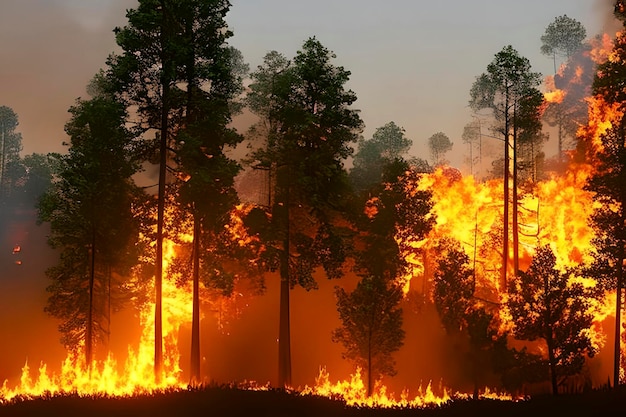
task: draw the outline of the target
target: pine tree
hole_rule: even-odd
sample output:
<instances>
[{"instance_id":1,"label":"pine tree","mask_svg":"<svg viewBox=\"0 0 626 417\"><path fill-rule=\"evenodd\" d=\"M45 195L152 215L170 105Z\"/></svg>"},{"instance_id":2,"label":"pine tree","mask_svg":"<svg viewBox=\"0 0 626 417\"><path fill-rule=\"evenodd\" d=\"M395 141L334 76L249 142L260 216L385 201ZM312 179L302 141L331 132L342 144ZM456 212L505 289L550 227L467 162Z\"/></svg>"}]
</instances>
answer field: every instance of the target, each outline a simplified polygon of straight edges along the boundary
<instances>
[{"instance_id":1,"label":"pine tree","mask_svg":"<svg viewBox=\"0 0 626 417\"><path fill-rule=\"evenodd\" d=\"M265 142L250 156L256 165L269 171L272 187L269 206L252 211L248 221L268 245L264 258L267 269L280 271L279 375L278 386L291 385L291 357L289 311L289 290L297 284L309 289L317 287L311 275L316 267L321 266L331 278L340 276L342 263L346 255L336 225L343 199L347 194L347 175L342 163L352 152L351 143L355 142L362 127L358 112L350 107L356 99L356 95L345 87L351 73L331 61L336 57L315 38L309 38L291 63L275 51L266 55L264 65L252 74L248 103L252 111L262 117L255 130Z\"/></svg>"}]
</instances>

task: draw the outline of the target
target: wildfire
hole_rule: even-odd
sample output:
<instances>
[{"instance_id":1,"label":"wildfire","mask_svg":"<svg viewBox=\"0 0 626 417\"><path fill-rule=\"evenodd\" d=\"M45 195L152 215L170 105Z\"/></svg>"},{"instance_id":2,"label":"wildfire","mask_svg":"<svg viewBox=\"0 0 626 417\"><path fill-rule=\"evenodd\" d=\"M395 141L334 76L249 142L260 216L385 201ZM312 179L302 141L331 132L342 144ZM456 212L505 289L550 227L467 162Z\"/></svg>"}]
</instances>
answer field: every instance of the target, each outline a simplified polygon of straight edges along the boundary
<instances>
[{"instance_id":1,"label":"wildfire","mask_svg":"<svg viewBox=\"0 0 626 417\"><path fill-rule=\"evenodd\" d=\"M385 386L380 383L376 385L374 392L371 396L367 396L367 389L362 378L361 369L357 368L356 372L347 380L331 382L329 373L325 368L321 368L314 387L306 387L300 392L304 395L316 395L333 398L340 398L349 406L377 408L415 408L438 407L455 400L469 399L471 395L462 393L452 393L448 388L441 386L434 388L430 381L424 389L421 384L415 395L406 390L397 397L394 393L390 393ZM479 393L479 397L505 401L518 400L522 397L515 398L507 394L500 394L486 389Z\"/></svg>"},{"instance_id":2,"label":"wildfire","mask_svg":"<svg viewBox=\"0 0 626 417\"><path fill-rule=\"evenodd\" d=\"M563 90L556 87L555 82L554 76L547 76L544 82L546 86L547 92L544 93L544 99L549 103L562 103L567 93L567 92Z\"/></svg>"},{"instance_id":3,"label":"wildfire","mask_svg":"<svg viewBox=\"0 0 626 417\"><path fill-rule=\"evenodd\" d=\"M181 370L179 366L178 334L181 324L190 321L192 304L190 287L178 287L172 280L164 279L163 284L163 314L166 319L163 323L164 351L163 379L157 383L154 373L154 302L148 302L143 305L139 313L142 332L138 346L128 348L128 356L121 368L116 360L111 354L104 360L95 362L89 370L82 356L71 351L62 363L60 373L49 372L47 364L40 363L36 377L31 374L31 367L27 362L23 367L19 385L9 388L6 380L0 390L0 403L7 402L16 397L31 398L48 394L76 393L82 396L96 395L125 396L149 393L170 388L182 388L187 385L181 382ZM164 240L164 265L169 264L175 255L175 244L168 240ZM80 346L76 352L83 352ZM154 287L148 290L153 293Z\"/></svg>"}]
</instances>

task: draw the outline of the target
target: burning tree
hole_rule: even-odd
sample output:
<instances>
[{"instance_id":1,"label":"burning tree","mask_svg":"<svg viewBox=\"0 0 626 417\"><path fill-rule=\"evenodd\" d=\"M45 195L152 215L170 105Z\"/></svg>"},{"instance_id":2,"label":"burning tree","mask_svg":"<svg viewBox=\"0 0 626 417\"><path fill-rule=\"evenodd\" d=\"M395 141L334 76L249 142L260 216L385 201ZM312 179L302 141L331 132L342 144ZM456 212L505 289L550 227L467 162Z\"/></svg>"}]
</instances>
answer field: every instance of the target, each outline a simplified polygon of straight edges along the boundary
<instances>
[{"instance_id":1,"label":"burning tree","mask_svg":"<svg viewBox=\"0 0 626 417\"><path fill-rule=\"evenodd\" d=\"M264 260L268 270L280 270L279 378L278 385L285 386L291 385L291 364L289 310L289 291L296 283L308 289L316 288L312 273L316 267L322 266L330 278L340 277L345 253L336 227L342 202L347 192L347 176L342 163L352 152L349 144L356 141L363 124L357 112L349 107L356 99L356 95L343 87L349 78L350 72L331 63L335 55L314 38L309 38L291 63L275 51L266 55L263 66L253 73L248 102L252 111L262 117L257 129L265 143L252 154L252 160L260 167L268 171L271 179L268 207L259 207L250 214L249 222L267 245Z\"/></svg>"},{"instance_id":2,"label":"burning tree","mask_svg":"<svg viewBox=\"0 0 626 417\"><path fill-rule=\"evenodd\" d=\"M571 73L566 79L566 73L578 72L580 68L574 65L574 57L579 56L584 47L583 41L586 36L586 30L580 22L564 15L555 18L553 22L548 25L544 34L541 38L542 43L541 52L553 58L554 64L554 90L547 94L548 105L546 109L546 119L549 124L558 127L558 161L561 162L563 156L564 142L567 136L574 137L578 126L578 122L584 115L584 102L581 95L585 93L584 88L578 87L576 92L574 89L562 90L564 81L571 77ZM566 57L566 62L557 73L556 56ZM586 74L592 72L586 70ZM581 85L579 79L577 84Z\"/></svg>"},{"instance_id":3,"label":"burning tree","mask_svg":"<svg viewBox=\"0 0 626 417\"><path fill-rule=\"evenodd\" d=\"M593 89L595 96L613 109L610 128L599 137L599 143L592 143L591 149L596 171L589 180L586 188L594 193L594 200L598 203L590 219L597 234L593 242L595 249L595 259L589 273L597 279L603 288L616 291L614 365L613 385L618 386L621 378L620 359L621 343L624 282L624 264L626 257L626 190L624 185L626 181L626 151L625 144L626 121L624 117L626 98L623 88L623 84L626 77L626 34L622 30L615 40L612 55L606 62L598 66L597 74L593 84ZM616 15L620 16L618 12L620 2L616 2Z\"/></svg>"},{"instance_id":4,"label":"burning tree","mask_svg":"<svg viewBox=\"0 0 626 417\"><path fill-rule=\"evenodd\" d=\"M39 201L39 220L50 223L51 231L48 244L61 250L60 263L45 272L53 282L46 290L51 293L45 310L51 315L62 320L60 327L63 344L72 351L85 344L85 363L90 367L95 341L107 341L111 309L117 310L127 296L124 278L129 276L130 270L137 262L137 245L138 224L131 208L139 192L130 178L139 168L130 139L132 134L124 127L128 118L124 106L105 93L88 100L79 100L70 110L72 117L65 127L70 139L68 155L58 157L59 169L52 187Z\"/></svg>"},{"instance_id":5,"label":"burning tree","mask_svg":"<svg viewBox=\"0 0 626 417\"><path fill-rule=\"evenodd\" d=\"M594 356L595 350L588 332L594 318L590 312L592 292L580 282L576 282L573 271L560 271L556 265L556 258L550 246L543 246L538 248L528 270L520 273L518 278L510 282L508 295L507 306L511 314L513 323L513 334L517 339L532 341L542 338L546 344L553 394L558 395L558 376L565 376L579 372L584 364L585 355Z\"/></svg>"},{"instance_id":6,"label":"burning tree","mask_svg":"<svg viewBox=\"0 0 626 417\"><path fill-rule=\"evenodd\" d=\"M367 396L373 394L374 382L384 375L394 376L396 372L392 353L396 351L403 345L405 333L402 327L402 309L398 306L403 297L402 288L396 282L387 280L381 276L365 276L360 280L355 290L349 293L342 288L336 288L337 308L343 326L333 331L332 340L342 344L345 349L344 357L350 359L359 367L367 371Z\"/></svg>"}]
</instances>

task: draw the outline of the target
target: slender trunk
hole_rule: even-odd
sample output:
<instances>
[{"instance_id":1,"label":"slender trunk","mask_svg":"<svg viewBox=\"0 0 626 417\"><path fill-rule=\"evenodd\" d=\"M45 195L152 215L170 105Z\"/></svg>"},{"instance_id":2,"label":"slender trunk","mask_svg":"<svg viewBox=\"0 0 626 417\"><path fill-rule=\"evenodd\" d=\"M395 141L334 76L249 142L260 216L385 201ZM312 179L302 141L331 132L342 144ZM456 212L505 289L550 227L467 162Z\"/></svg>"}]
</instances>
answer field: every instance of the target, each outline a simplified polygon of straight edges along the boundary
<instances>
[{"instance_id":1,"label":"slender trunk","mask_svg":"<svg viewBox=\"0 0 626 417\"><path fill-rule=\"evenodd\" d=\"M519 236L518 213L518 155L517 140L518 130L517 111L514 107L513 128L513 170L512 174L513 178L512 191L512 216L513 250L513 256L514 274L517 275L519 270Z\"/></svg>"},{"instance_id":2,"label":"slender trunk","mask_svg":"<svg viewBox=\"0 0 626 417\"><path fill-rule=\"evenodd\" d=\"M171 61L168 49L169 22L167 16L166 0L160 0L162 16L161 45L161 61L162 65L161 80L162 93L160 137L159 170L158 199L157 210L157 233L155 270L155 351L154 362L155 382L160 383L162 379L163 365L162 322L162 290L163 268L163 235L164 217L165 191L169 118L169 101L171 78Z\"/></svg>"},{"instance_id":3,"label":"slender trunk","mask_svg":"<svg viewBox=\"0 0 626 417\"><path fill-rule=\"evenodd\" d=\"M472 356L472 373L474 389L473 390L473 397L474 401L479 399L479 379L478 377L480 364L478 363L479 359L479 354L480 350L472 344L471 348Z\"/></svg>"},{"instance_id":4,"label":"slender trunk","mask_svg":"<svg viewBox=\"0 0 626 417\"><path fill-rule=\"evenodd\" d=\"M616 267L616 301L615 318L614 365L613 379L614 383L614 388L617 388L620 384L621 354L621 329L622 299L624 290L623 279L623 274L624 250L622 246Z\"/></svg>"},{"instance_id":5,"label":"slender trunk","mask_svg":"<svg viewBox=\"0 0 626 417\"><path fill-rule=\"evenodd\" d=\"M279 335L279 374L278 387L284 387L291 386L291 360L290 337L290 289L289 274L288 270L289 254L288 246L290 238L286 238L284 242L286 248L281 255L280 270L280 302Z\"/></svg>"},{"instance_id":6,"label":"slender trunk","mask_svg":"<svg viewBox=\"0 0 626 417\"><path fill-rule=\"evenodd\" d=\"M94 299L93 295L94 291L95 271L95 261L96 239L95 226L92 225L91 248L90 270L89 277L89 295L88 310L86 324L85 347L85 363L89 371L89 375L91 376L92 354L93 344L93 321Z\"/></svg>"},{"instance_id":7,"label":"slender trunk","mask_svg":"<svg viewBox=\"0 0 626 417\"><path fill-rule=\"evenodd\" d=\"M289 173L287 172L286 180L284 208L284 220L285 236L283 242L283 250L280 257L280 296L279 329L279 373L278 386L281 387L291 386L292 382L290 331L290 274L289 270L290 250L290 222L289 213L290 209L289 186L290 179L288 177Z\"/></svg>"},{"instance_id":8,"label":"slender trunk","mask_svg":"<svg viewBox=\"0 0 626 417\"><path fill-rule=\"evenodd\" d=\"M201 229L200 224L199 215L194 212L193 241L193 302L191 340L191 373L190 384L196 387L200 382L200 332L199 277L199 264L200 242Z\"/></svg>"},{"instance_id":9,"label":"slender trunk","mask_svg":"<svg viewBox=\"0 0 626 417\"><path fill-rule=\"evenodd\" d=\"M623 239L620 246L616 266L616 294L614 344L614 370L613 374L614 388L617 389L620 384L621 354L621 334L622 324L621 320L622 312L622 300L624 289L624 262L626 256ZM620 223L622 227L626 227L626 202L623 196L620 208ZM621 129L620 154L623 155L625 151L625 141L624 122L620 127Z\"/></svg>"},{"instance_id":10,"label":"slender trunk","mask_svg":"<svg viewBox=\"0 0 626 417\"><path fill-rule=\"evenodd\" d=\"M558 161L560 165L562 163L563 147L563 131L562 122L563 124L560 108L557 110L558 114L557 116L558 120Z\"/></svg>"},{"instance_id":11,"label":"slender trunk","mask_svg":"<svg viewBox=\"0 0 626 417\"><path fill-rule=\"evenodd\" d=\"M368 351L367 364L367 398L371 397L373 390L372 366L372 331L370 328L368 331L368 346L367 353Z\"/></svg>"},{"instance_id":12,"label":"slender trunk","mask_svg":"<svg viewBox=\"0 0 626 417\"><path fill-rule=\"evenodd\" d=\"M503 192L503 251L502 255L503 259L502 264L502 281L503 287L506 292L507 284L507 278L508 256L509 249L508 245L509 235L509 163L510 156L509 145L509 120L508 111L509 105L508 88L507 91L505 105L506 112L505 117L504 151L504 169Z\"/></svg>"},{"instance_id":13,"label":"slender trunk","mask_svg":"<svg viewBox=\"0 0 626 417\"><path fill-rule=\"evenodd\" d=\"M546 339L548 351L549 362L551 381L553 395L556 396L558 395L558 388L556 368L556 359L554 353L554 345L553 347L554 342L552 336L552 332L550 328L549 330Z\"/></svg>"},{"instance_id":14,"label":"slender trunk","mask_svg":"<svg viewBox=\"0 0 626 417\"><path fill-rule=\"evenodd\" d=\"M545 309L544 316L544 326L545 337L548 353L549 366L550 372L552 391L554 396L558 396L558 389L556 369L556 364L554 340L552 310L551 299L547 296L550 291L550 284L549 277L547 274L543 277L544 291L544 305Z\"/></svg>"},{"instance_id":15,"label":"slender trunk","mask_svg":"<svg viewBox=\"0 0 626 417\"><path fill-rule=\"evenodd\" d=\"M0 198L4 198L5 167L6 153L6 137L5 126L4 122L0 124L1 144L1 152L2 152L0 160Z\"/></svg>"}]
</instances>

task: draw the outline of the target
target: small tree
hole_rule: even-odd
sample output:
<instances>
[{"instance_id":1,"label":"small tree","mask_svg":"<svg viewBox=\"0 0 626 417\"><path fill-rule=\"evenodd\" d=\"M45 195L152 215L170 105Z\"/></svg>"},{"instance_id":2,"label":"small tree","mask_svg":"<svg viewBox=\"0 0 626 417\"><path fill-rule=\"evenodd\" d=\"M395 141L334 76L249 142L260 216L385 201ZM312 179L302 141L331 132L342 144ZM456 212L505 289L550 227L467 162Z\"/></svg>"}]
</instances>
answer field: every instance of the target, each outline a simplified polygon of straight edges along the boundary
<instances>
[{"instance_id":1,"label":"small tree","mask_svg":"<svg viewBox=\"0 0 626 417\"><path fill-rule=\"evenodd\" d=\"M371 139L359 141L357 151L352 162L354 166L350 172L350 178L352 183L358 192L380 182L383 171L383 166L388 163L403 156L409 149L412 143L411 139L405 137L405 130L401 127L397 126L394 122L390 122L375 131Z\"/></svg>"},{"instance_id":2,"label":"small tree","mask_svg":"<svg viewBox=\"0 0 626 417\"><path fill-rule=\"evenodd\" d=\"M332 341L343 344L345 349L344 356L366 371L367 375L367 396L372 394L375 381L385 375L393 376L396 372L392 354L400 348L404 342L405 333L402 327L402 309L398 306L403 297L401 288L393 282L389 282L381 277L367 276L360 281L354 291L350 293L341 288L336 287L337 308L343 326L333 331Z\"/></svg>"},{"instance_id":3,"label":"small tree","mask_svg":"<svg viewBox=\"0 0 626 417\"><path fill-rule=\"evenodd\" d=\"M52 186L39 202L39 220L50 223L49 245L61 251L59 263L45 272L52 281L47 290L50 294L45 310L53 316L62 320L60 328L64 345L74 351L84 342L86 364L90 367L95 344L107 340L111 310L118 308L125 299L123 277L128 276L130 269L137 261L137 242L138 225L131 209L138 192L131 178L139 169L125 124L128 117L122 104L104 95L87 100L79 100L70 110L72 117L65 127L71 140L68 155L59 156L59 171Z\"/></svg>"},{"instance_id":4,"label":"small tree","mask_svg":"<svg viewBox=\"0 0 626 417\"><path fill-rule=\"evenodd\" d=\"M586 36L586 30L582 24L578 21L565 15L555 18L546 28L545 33L541 37L542 44L541 49L542 54L553 57L555 74L557 70L556 65L556 60L557 56L562 56L567 58L571 57L574 53L582 47L582 43Z\"/></svg>"},{"instance_id":5,"label":"small tree","mask_svg":"<svg viewBox=\"0 0 626 417\"><path fill-rule=\"evenodd\" d=\"M443 325L447 333L451 335L462 335L468 338L469 344L468 358L471 367L470 371L474 385L474 398L478 397L481 380L481 376L487 372L496 372L498 357L506 356L506 333L499 333L493 312L486 308L485 303L474 296L475 290L475 279L474 270L469 267L469 258L456 241L444 241L439 247L440 256L434 276L433 299ZM495 310L493 305L490 310Z\"/></svg>"},{"instance_id":6,"label":"small tree","mask_svg":"<svg viewBox=\"0 0 626 417\"><path fill-rule=\"evenodd\" d=\"M521 272L518 279L510 281L507 305L513 320L513 334L517 339L531 341L542 339L546 343L553 395L558 395L558 377L572 374L580 371L584 363L584 355L594 356L595 349L587 332L592 323L593 316L589 312L591 305L591 293L579 282L572 281L573 273L559 271L556 266L556 258L550 246L543 246L538 248L527 271Z\"/></svg>"},{"instance_id":7,"label":"small tree","mask_svg":"<svg viewBox=\"0 0 626 417\"><path fill-rule=\"evenodd\" d=\"M445 133L439 132L432 135L428 140L428 144L431 154L432 161L434 165L439 165L447 163L444 158L446 153L447 153L453 148L453 144Z\"/></svg>"},{"instance_id":8,"label":"small tree","mask_svg":"<svg viewBox=\"0 0 626 417\"><path fill-rule=\"evenodd\" d=\"M18 116L10 107L4 106L0 106L0 202L4 203L6 198L10 196L12 190L14 185L12 180L15 176L11 171L19 162L19 154L22 149L21 134L15 131L18 125Z\"/></svg>"},{"instance_id":9,"label":"small tree","mask_svg":"<svg viewBox=\"0 0 626 417\"><path fill-rule=\"evenodd\" d=\"M443 249L443 254L439 259L437 268L434 274L434 282L433 295L434 303L446 331L450 333L459 332L466 327L466 316L471 306L475 286L474 271L468 267L470 257L459 247L458 242L454 244L449 243Z\"/></svg>"}]
</instances>

